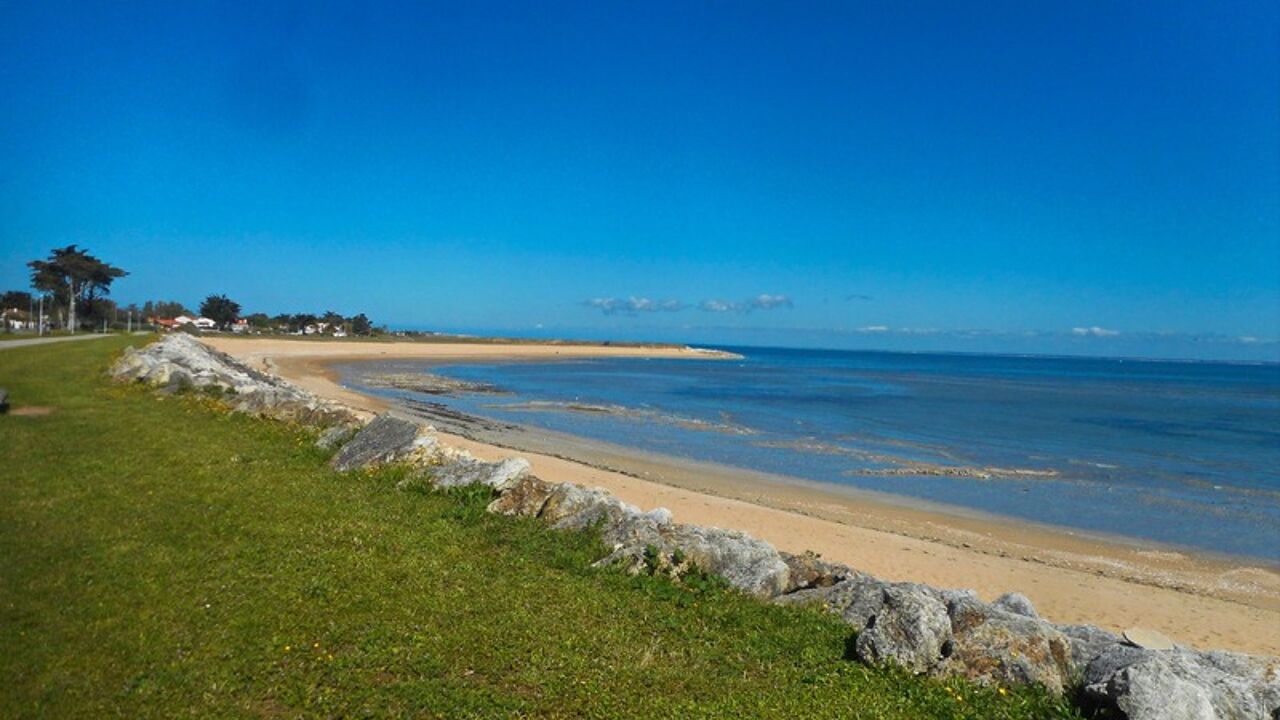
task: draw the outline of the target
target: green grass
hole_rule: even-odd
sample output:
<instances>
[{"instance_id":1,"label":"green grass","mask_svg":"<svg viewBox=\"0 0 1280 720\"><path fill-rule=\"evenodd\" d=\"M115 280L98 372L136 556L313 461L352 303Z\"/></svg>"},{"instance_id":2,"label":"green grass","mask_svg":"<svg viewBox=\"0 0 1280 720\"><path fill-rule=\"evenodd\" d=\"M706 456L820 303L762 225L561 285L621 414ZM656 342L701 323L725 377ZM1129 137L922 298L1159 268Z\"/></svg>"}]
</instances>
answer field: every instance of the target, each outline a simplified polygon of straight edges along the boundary
<instances>
[{"instance_id":1,"label":"green grass","mask_svg":"<svg viewBox=\"0 0 1280 720\"><path fill-rule=\"evenodd\" d=\"M626 717L1032 718L1072 716L1062 703L1033 690L1008 691L924 680L846 660L849 627L816 612L768 606L708 584L698 590L588 567L602 550L589 535L551 532L532 522L489 516L480 492L447 495L397 492L395 469L341 476L329 471L306 430L223 412L206 397L156 397L139 388L112 385L101 374L112 356L137 337L25 348L0 352L0 383L11 390L14 407L46 406L51 415L0 416L0 695L0 717Z\"/></svg>"}]
</instances>

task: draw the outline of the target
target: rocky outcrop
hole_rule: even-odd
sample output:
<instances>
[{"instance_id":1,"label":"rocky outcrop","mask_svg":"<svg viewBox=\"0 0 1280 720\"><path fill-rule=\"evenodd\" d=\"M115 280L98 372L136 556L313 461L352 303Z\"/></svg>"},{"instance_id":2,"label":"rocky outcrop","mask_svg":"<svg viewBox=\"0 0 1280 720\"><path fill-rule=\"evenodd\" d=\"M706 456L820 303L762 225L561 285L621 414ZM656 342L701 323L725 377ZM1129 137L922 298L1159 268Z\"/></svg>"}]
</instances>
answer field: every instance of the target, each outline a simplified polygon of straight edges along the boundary
<instances>
[{"instance_id":1,"label":"rocky outcrop","mask_svg":"<svg viewBox=\"0 0 1280 720\"><path fill-rule=\"evenodd\" d=\"M1271 720L1280 716L1280 660L1259 658L1224 652L1203 652L1177 647L1171 650L1153 650L1117 643L1108 647L1087 665L1083 678L1085 695L1102 707L1121 712L1130 720Z\"/></svg>"},{"instance_id":2,"label":"rocky outcrop","mask_svg":"<svg viewBox=\"0 0 1280 720\"><path fill-rule=\"evenodd\" d=\"M825 562L814 552L805 552L800 554L780 553L789 570L789 584L783 593L791 593L800 590L830 587L851 577L853 573L849 567Z\"/></svg>"},{"instance_id":3,"label":"rocky outcrop","mask_svg":"<svg viewBox=\"0 0 1280 720\"><path fill-rule=\"evenodd\" d=\"M935 675L958 676L982 682L1003 685L1038 684L1059 695L1071 684L1072 672L1070 640L1048 623L1039 619L1029 601L1022 597L1013 606L1025 611L1018 614L1002 608L1012 605L998 601L989 605L973 598L965 598L948 604L948 613L953 638L945 657L934 669Z\"/></svg>"},{"instance_id":4,"label":"rocky outcrop","mask_svg":"<svg viewBox=\"0 0 1280 720\"><path fill-rule=\"evenodd\" d=\"M1121 638L1117 635L1092 625L1080 624L1054 625L1057 630L1067 637L1070 643L1072 671L1073 676L1081 676L1090 661L1109 647L1122 642Z\"/></svg>"},{"instance_id":5,"label":"rocky outcrop","mask_svg":"<svg viewBox=\"0 0 1280 720\"><path fill-rule=\"evenodd\" d=\"M556 529L571 530L598 528L603 541L612 551L598 563L605 565L619 565L631 571L654 570L677 576L694 567L721 577L731 586L762 597L770 597L783 591L788 585L789 570L779 553L770 545L741 532L674 523L665 508L645 513L598 488L586 488L568 483L552 485L526 475L518 480L489 505L492 512L536 517Z\"/></svg>"},{"instance_id":6,"label":"rocky outcrop","mask_svg":"<svg viewBox=\"0 0 1280 720\"><path fill-rule=\"evenodd\" d=\"M389 414L382 414L366 425L349 441L342 446L331 460L330 466L339 471L347 471L359 468L376 466L406 459L412 454L431 451L438 447L438 442L434 436L421 433L424 429L416 422Z\"/></svg>"},{"instance_id":7,"label":"rocky outcrop","mask_svg":"<svg viewBox=\"0 0 1280 720\"><path fill-rule=\"evenodd\" d=\"M474 485L483 485L498 491L504 490L529 474L530 470L530 463L523 458L510 458L490 463L483 462L469 456L460 456L439 465L432 472L432 482L439 490Z\"/></svg>"},{"instance_id":8,"label":"rocky outcrop","mask_svg":"<svg viewBox=\"0 0 1280 720\"><path fill-rule=\"evenodd\" d=\"M858 659L870 663L892 662L917 673L929 672L936 667L944 649L951 639L952 631L946 608L936 597L909 587L894 585L883 585L878 597L871 600L876 606L856 638L855 651Z\"/></svg>"},{"instance_id":9,"label":"rocky outcrop","mask_svg":"<svg viewBox=\"0 0 1280 720\"><path fill-rule=\"evenodd\" d=\"M358 421L356 415L341 405L323 400L276 377L255 371L223 353L217 352L185 333L175 333L141 349L128 348L112 367L110 373L116 380L141 382L168 392L189 389L218 392L231 410L322 427L339 426L354 427Z\"/></svg>"}]
</instances>

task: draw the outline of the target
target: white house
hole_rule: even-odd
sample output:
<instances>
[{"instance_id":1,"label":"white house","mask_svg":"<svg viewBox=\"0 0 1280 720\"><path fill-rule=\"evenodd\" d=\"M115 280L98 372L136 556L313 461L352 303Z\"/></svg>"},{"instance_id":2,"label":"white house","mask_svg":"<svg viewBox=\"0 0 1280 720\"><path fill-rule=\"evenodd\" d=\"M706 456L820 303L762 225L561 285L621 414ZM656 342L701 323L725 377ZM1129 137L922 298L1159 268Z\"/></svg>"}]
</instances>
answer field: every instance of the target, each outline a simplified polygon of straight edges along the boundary
<instances>
[{"instance_id":1,"label":"white house","mask_svg":"<svg viewBox=\"0 0 1280 720\"><path fill-rule=\"evenodd\" d=\"M175 324L180 326L192 323L195 319L185 315L180 315L173 319L173 321Z\"/></svg>"},{"instance_id":2,"label":"white house","mask_svg":"<svg viewBox=\"0 0 1280 720\"><path fill-rule=\"evenodd\" d=\"M191 321L196 327L202 330L214 329L218 326L216 322L206 317L199 317Z\"/></svg>"}]
</instances>

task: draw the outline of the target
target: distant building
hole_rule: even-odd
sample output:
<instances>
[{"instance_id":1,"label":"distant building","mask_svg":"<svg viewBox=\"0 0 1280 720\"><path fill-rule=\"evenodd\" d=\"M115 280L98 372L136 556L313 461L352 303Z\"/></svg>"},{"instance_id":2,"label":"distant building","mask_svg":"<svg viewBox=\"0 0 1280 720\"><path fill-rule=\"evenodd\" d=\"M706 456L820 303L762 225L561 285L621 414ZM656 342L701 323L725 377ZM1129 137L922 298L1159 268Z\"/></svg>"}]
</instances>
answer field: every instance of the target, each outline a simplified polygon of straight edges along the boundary
<instances>
[{"instance_id":1,"label":"distant building","mask_svg":"<svg viewBox=\"0 0 1280 720\"><path fill-rule=\"evenodd\" d=\"M189 321L201 330L216 329L217 323L211 319L204 317L199 317Z\"/></svg>"},{"instance_id":2,"label":"distant building","mask_svg":"<svg viewBox=\"0 0 1280 720\"><path fill-rule=\"evenodd\" d=\"M250 328L249 323L246 319L241 318L236 320L232 326L232 332L235 333L240 334L248 332Z\"/></svg>"}]
</instances>

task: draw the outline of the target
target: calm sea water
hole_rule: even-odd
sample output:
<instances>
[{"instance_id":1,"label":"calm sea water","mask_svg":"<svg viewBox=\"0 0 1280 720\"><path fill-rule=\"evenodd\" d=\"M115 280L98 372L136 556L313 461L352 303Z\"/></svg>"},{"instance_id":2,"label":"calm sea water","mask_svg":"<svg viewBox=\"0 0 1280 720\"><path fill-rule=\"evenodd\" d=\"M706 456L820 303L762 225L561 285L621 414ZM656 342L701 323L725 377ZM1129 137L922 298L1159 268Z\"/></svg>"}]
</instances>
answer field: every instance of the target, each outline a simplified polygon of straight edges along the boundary
<instances>
[{"instance_id":1,"label":"calm sea water","mask_svg":"<svg viewBox=\"0 0 1280 720\"><path fill-rule=\"evenodd\" d=\"M430 369L438 375L496 385L513 395L463 394L443 401L467 413L566 432L650 451L939 502L1041 522L1280 562L1280 366L1092 359L728 348L745 356L739 361L617 359L569 362L462 365ZM346 381L361 385L360 375L347 374ZM360 366L359 373L378 372L377 366Z\"/></svg>"}]
</instances>

